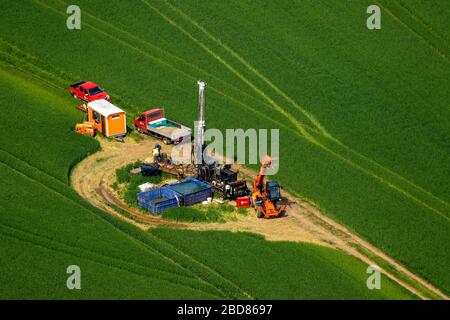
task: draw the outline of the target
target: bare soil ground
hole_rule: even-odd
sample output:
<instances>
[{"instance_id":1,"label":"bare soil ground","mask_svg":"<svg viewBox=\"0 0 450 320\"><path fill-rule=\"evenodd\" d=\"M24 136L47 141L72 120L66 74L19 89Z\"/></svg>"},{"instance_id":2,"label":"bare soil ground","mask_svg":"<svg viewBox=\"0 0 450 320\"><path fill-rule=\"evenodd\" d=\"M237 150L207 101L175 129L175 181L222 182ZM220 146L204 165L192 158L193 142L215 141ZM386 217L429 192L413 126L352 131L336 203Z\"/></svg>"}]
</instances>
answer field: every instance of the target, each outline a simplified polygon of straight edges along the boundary
<instances>
[{"instance_id":1,"label":"bare soil ground","mask_svg":"<svg viewBox=\"0 0 450 320\"><path fill-rule=\"evenodd\" d=\"M71 173L71 182L75 190L87 201L99 208L144 230L157 226L166 226L196 230L213 230L242 231L251 232L263 235L267 240L280 241L299 241L313 243L341 250L358 258L369 265L375 264L380 260L384 265L388 265L390 270L382 269L384 274L404 287L422 299L430 298L425 291L430 291L444 299L449 298L439 290L416 275L350 230L324 215L316 208L304 200L296 198L284 190L282 194L294 203L287 208L287 215L283 218L267 220L263 219L258 219L251 208L248 216L239 216L238 220L224 223L183 223L169 222L155 216L149 216L138 210L128 206L121 200L111 186L115 179L115 170L137 160L143 160L151 156L151 151L157 140L146 136L138 143L127 137L124 143L109 140L99 137L98 139L101 145L101 150L80 162ZM249 182L256 173L246 168L239 167L240 172ZM171 146L163 146L163 152L170 154ZM411 283L419 284L427 290L419 290Z\"/></svg>"}]
</instances>

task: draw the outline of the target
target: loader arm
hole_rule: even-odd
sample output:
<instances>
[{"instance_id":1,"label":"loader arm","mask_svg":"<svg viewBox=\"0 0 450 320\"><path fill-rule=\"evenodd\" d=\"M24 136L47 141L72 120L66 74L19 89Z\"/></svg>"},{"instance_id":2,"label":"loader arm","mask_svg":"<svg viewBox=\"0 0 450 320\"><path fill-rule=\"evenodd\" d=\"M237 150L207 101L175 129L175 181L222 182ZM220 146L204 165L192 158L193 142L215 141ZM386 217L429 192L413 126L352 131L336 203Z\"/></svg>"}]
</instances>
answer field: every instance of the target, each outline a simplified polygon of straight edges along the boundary
<instances>
[{"instance_id":1,"label":"loader arm","mask_svg":"<svg viewBox=\"0 0 450 320\"><path fill-rule=\"evenodd\" d=\"M262 191L264 184L265 173L265 169L271 166L271 159L269 158L265 158L267 159L263 159L259 172L253 183L253 188L254 192L255 190Z\"/></svg>"},{"instance_id":2,"label":"loader arm","mask_svg":"<svg viewBox=\"0 0 450 320\"><path fill-rule=\"evenodd\" d=\"M257 190L261 191L263 187L264 183L264 175L258 174L258 175L254 181L253 186L253 190Z\"/></svg>"}]
</instances>

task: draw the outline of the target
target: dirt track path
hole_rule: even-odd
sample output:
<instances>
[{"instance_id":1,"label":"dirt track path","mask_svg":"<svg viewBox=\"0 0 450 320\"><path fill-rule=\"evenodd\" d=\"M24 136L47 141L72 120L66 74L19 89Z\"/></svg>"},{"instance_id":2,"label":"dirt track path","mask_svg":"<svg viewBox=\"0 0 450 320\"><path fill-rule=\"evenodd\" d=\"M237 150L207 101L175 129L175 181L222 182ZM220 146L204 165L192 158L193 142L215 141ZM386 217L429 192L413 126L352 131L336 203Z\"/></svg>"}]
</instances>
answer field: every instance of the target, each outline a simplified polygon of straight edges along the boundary
<instances>
[{"instance_id":1,"label":"dirt track path","mask_svg":"<svg viewBox=\"0 0 450 320\"><path fill-rule=\"evenodd\" d=\"M223 223L212 223L204 224L167 222L159 218L146 215L135 209L129 207L117 197L116 193L110 186L115 180L115 170L131 162L148 158L156 141L148 136L137 143L128 138L124 144L98 137L102 150L88 157L79 163L73 170L71 174L71 182L73 187L86 201L103 210L144 230L160 225L195 230L220 230L253 232L265 236L267 240L280 241L297 241L308 242L330 247L341 250L358 258L369 265L378 264L369 255L386 265L394 272L382 269L383 273L419 297L425 299L430 298L424 291L415 289L410 283L417 283L444 299L449 298L439 290L411 272L378 249L346 228L324 215L312 205L283 191L283 195L295 203L289 206L286 218L269 220L259 219L253 214L239 217L238 221ZM240 167L240 172L250 181L254 174L251 170ZM170 153L170 147L163 145L163 152ZM367 255L361 252L370 252ZM126 217L124 211L128 213Z\"/></svg>"}]
</instances>

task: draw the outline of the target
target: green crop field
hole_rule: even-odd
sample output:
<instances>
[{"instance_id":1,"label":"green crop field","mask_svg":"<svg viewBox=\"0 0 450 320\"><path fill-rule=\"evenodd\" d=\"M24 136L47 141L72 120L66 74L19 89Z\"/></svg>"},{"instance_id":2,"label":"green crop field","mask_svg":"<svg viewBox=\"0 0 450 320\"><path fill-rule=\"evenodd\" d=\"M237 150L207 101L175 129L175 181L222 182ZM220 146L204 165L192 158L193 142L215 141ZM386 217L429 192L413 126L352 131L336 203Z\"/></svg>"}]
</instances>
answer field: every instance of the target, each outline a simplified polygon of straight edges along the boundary
<instances>
[{"instance_id":1,"label":"green crop field","mask_svg":"<svg viewBox=\"0 0 450 320\"><path fill-rule=\"evenodd\" d=\"M96 279L96 289L85 293L89 297L125 296L126 282L136 284L130 295L164 297L171 293L154 280L151 286L139 280L154 275L145 267L158 265L173 286L182 286L178 297L205 297L238 296L245 290L256 297L349 297L350 287L355 297L365 297L370 293L356 289L362 266L349 267L348 257L310 246L271 243L257 246L263 241L247 235L239 235L258 255L270 250L276 260L266 268L276 268L276 262L310 270L310 264L321 264L314 270L324 277L336 271L336 261L344 261L347 276L335 277L336 283L305 296L302 289L265 287L264 271L252 280L241 268L220 264L220 248L207 247L209 237L223 237L224 243L237 241L235 235L218 233L197 234L159 230L146 235L121 224L85 204L67 185L68 170L83 156L97 148L93 141L71 134L71 125L80 120L71 100L65 97L69 83L83 79L96 81L107 89L116 103L127 111L129 121L140 111L162 105L170 118L191 125L197 116L196 79L207 80L207 128L280 128L280 171L276 177L287 190L316 204L323 212L344 225L446 293L450 293L448 270L450 259L450 116L448 83L450 76L449 3L443 0L307 1L136 1L131 5L125 1L78 1L82 14L82 30L67 30L66 25L68 0L1 2L0 59L2 63L1 108L15 111L2 114L2 125L7 129L1 138L2 174L7 181L1 193L2 237L12 246L2 247L12 263L2 262L1 268L10 272L0 276L31 283L12 283L1 296L10 297L73 296L65 290L43 293L32 280L12 276L18 265L25 265L36 256L56 255L51 264L43 262L37 266L36 279L54 286L63 280L46 276L74 256L83 257L92 270L105 272L104 278ZM374 3L382 9L382 30L366 29L367 7ZM173 245L191 257L188 266L168 264L159 254L173 254ZM205 283L192 275L193 263L213 263L218 274L194 274L207 279ZM277 276L273 281L300 283L303 275L286 273ZM124 276L113 293L105 288L116 272ZM95 241L89 241L90 229L104 228ZM247 272L255 270L256 260L248 256ZM289 260L285 257L306 255L311 261ZM196 248L184 245L199 236ZM27 289L14 295L13 288L19 285ZM149 250L154 241L165 249ZM393 289L383 297L394 297L399 292ZM52 208L39 209L52 198ZM12 70L21 70L28 75L25 79ZM219 274L235 281L222 283ZM14 247L27 252L16 257ZM141 254L149 254L148 260L136 258ZM42 192L42 197L30 197L35 192ZM52 239L62 248L53 248ZM65 195L56 197L55 189ZM341 290L331 290L344 283ZM197 253L207 251L203 258Z\"/></svg>"},{"instance_id":2,"label":"green crop field","mask_svg":"<svg viewBox=\"0 0 450 320\"><path fill-rule=\"evenodd\" d=\"M73 107L72 99L27 73L21 73L1 63L0 70L0 106L4 114L14 106L14 111L4 122L9 129L2 136L0 154L0 176L2 183L0 190L0 230L2 262L0 266L0 299L42 298L87 299L125 298L196 299L241 298L312 298L407 299L413 297L384 277L382 290L368 291L365 284L366 266L357 260L337 251L310 245L272 244L254 236L230 234L222 232L210 233L181 233L173 237L170 230L142 231L86 204L68 185L68 171L73 163L98 147L94 140L74 134L70 128L81 116ZM226 246L236 246L238 241L242 248L231 257L246 263L239 280L229 273L230 265L221 263L223 252L216 250L212 243L222 243ZM82 290L68 290L66 286L66 268L74 264L80 266L82 273ZM275 270L286 264L286 256L296 256L280 275L281 285L266 282L264 272L255 277L254 270ZM322 279L324 287L311 288L313 279ZM211 252L206 256L197 256L204 249ZM15 124L26 121L28 130ZM252 250L254 256L247 256L245 248ZM191 243L188 249L183 244ZM288 286L295 284L295 290Z\"/></svg>"}]
</instances>

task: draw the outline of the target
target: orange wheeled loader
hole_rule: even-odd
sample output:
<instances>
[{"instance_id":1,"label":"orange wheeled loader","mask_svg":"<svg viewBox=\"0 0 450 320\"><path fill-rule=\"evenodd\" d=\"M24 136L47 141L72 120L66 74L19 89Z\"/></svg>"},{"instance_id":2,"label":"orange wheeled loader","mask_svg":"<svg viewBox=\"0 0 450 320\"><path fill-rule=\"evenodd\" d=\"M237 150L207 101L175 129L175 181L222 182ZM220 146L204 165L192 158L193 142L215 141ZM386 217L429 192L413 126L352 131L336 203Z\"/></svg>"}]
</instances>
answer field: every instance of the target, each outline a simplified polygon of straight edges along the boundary
<instances>
[{"instance_id":1,"label":"orange wheeled loader","mask_svg":"<svg viewBox=\"0 0 450 320\"><path fill-rule=\"evenodd\" d=\"M285 214L286 204L285 199L281 197L280 191L281 187L277 181L267 181L264 186L265 172L272 164L272 159L268 157L265 157L262 162L260 170L256 178L253 183L252 198L252 203L255 208L258 218L274 218L283 216Z\"/></svg>"}]
</instances>

